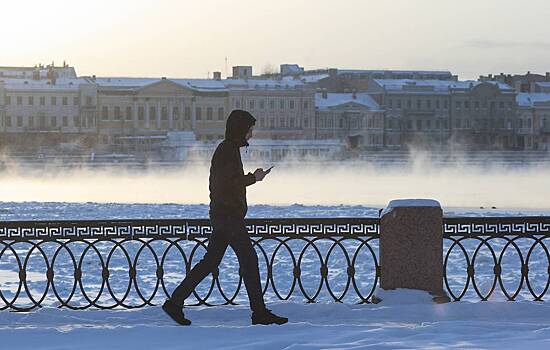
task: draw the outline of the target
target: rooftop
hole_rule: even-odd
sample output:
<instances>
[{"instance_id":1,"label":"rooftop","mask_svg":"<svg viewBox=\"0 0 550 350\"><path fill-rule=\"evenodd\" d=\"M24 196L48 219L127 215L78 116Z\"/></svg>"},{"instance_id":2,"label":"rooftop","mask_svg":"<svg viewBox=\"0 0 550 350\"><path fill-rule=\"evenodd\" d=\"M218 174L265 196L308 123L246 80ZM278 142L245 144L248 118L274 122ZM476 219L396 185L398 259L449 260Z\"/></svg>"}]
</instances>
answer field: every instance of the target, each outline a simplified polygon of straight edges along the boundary
<instances>
[{"instance_id":1,"label":"rooftop","mask_svg":"<svg viewBox=\"0 0 550 350\"><path fill-rule=\"evenodd\" d=\"M462 81L422 79L374 79L374 82L387 90L400 91L407 90L434 92L434 91L443 93L448 92L452 89L467 89L475 87L481 84L490 84L497 85L501 90L513 92L513 88L508 85L501 82L495 81L482 82L473 80Z\"/></svg>"},{"instance_id":2,"label":"rooftop","mask_svg":"<svg viewBox=\"0 0 550 350\"><path fill-rule=\"evenodd\" d=\"M49 79L34 80L32 79L10 78L4 78L0 77L0 82L3 82L6 89L13 90L20 90L43 89L73 89L77 90L80 85L87 85L91 83L85 78L60 78L56 79L55 84Z\"/></svg>"},{"instance_id":3,"label":"rooftop","mask_svg":"<svg viewBox=\"0 0 550 350\"><path fill-rule=\"evenodd\" d=\"M516 101L519 107L534 107L538 104L546 103L550 103L550 93L518 93L516 97Z\"/></svg>"},{"instance_id":4,"label":"rooftop","mask_svg":"<svg viewBox=\"0 0 550 350\"><path fill-rule=\"evenodd\" d=\"M349 103L354 103L362 105L374 110L380 110L380 106L378 104L369 94L365 93L355 93L356 97L353 99L353 93L327 93L325 99L322 93L315 93L315 106L320 109L326 109L342 105Z\"/></svg>"}]
</instances>

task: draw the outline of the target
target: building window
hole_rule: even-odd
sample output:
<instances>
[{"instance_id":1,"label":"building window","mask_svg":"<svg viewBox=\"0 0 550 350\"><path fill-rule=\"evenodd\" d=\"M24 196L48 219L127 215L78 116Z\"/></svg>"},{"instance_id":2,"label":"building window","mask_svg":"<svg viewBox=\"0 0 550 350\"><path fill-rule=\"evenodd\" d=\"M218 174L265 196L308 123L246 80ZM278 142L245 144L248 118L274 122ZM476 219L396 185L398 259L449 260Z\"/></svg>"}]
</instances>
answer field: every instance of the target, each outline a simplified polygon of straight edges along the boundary
<instances>
[{"instance_id":1,"label":"building window","mask_svg":"<svg viewBox=\"0 0 550 350\"><path fill-rule=\"evenodd\" d=\"M241 104L240 100L236 100L235 102L235 106L237 109L241 108Z\"/></svg>"},{"instance_id":2,"label":"building window","mask_svg":"<svg viewBox=\"0 0 550 350\"><path fill-rule=\"evenodd\" d=\"M407 108L411 109L412 107L412 103L411 99L408 99L407 102Z\"/></svg>"},{"instance_id":3,"label":"building window","mask_svg":"<svg viewBox=\"0 0 550 350\"><path fill-rule=\"evenodd\" d=\"M399 99L396 100L397 106L397 108L400 109L402 108L402 101Z\"/></svg>"},{"instance_id":4,"label":"building window","mask_svg":"<svg viewBox=\"0 0 550 350\"><path fill-rule=\"evenodd\" d=\"M218 120L223 121L225 118L225 112L223 107L219 107L218 110Z\"/></svg>"},{"instance_id":5,"label":"building window","mask_svg":"<svg viewBox=\"0 0 550 350\"><path fill-rule=\"evenodd\" d=\"M304 109L308 109L309 108L309 104L308 102L310 101L303 101L303 107Z\"/></svg>"},{"instance_id":6,"label":"building window","mask_svg":"<svg viewBox=\"0 0 550 350\"><path fill-rule=\"evenodd\" d=\"M12 125L12 121L11 116L6 116L6 127L11 127Z\"/></svg>"},{"instance_id":7,"label":"building window","mask_svg":"<svg viewBox=\"0 0 550 350\"><path fill-rule=\"evenodd\" d=\"M134 119L132 117L132 108L131 106L127 106L126 109L126 120L130 120Z\"/></svg>"},{"instance_id":8,"label":"building window","mask_svg":"<svg viewBox=\"0 0 550 350\"><path fill-rule=\"evenodd\" d=\"M161 120L166 121L168 120L168 108L166 106L162 106L164 107L161 107Z\"/></svg>"},{"instance_id":9,"label":"building window","mask_svg":"<svg viewBox=\"0 0 550 350\"><path fill-rule=\"evenodd\" d=\"M270 109L274 109L275 107L275 101L273 100L269 100L269 105Z\"/></svg>"},{"instance_id":10,"label":"building window","mask_svg":"<svg viewBox=\"0 0 550 350\"><path fill-rule=\"evenodd\" d=\"M254 109L255 107L255 100L249 100L249 109Z\"/></svg>"},{"instance_id":11,"label":"building window","mask_svg":"<svg viewBox=\"0 0 550 350\"><path fill-rule=\"evenodd\" d=\"M309 127L309 118L304 118L303 123L304 127L307 128Z\"/></svg>"},{"instance_id":12,"label":"building window","mask_svg":"<svg viewBox=\"0 0 550 350\"><path fill-rule=\"evenodd\" d=\"M393 101L392 99L388 99L388 108L391 109L393 108Z\"/></svg>"},{"instance_id":13,"label":"building window","mask_svg":"<svg viewBox=\"0 0 550 350\"><path fill-rule=\"evenodd\" d=\"M150 106L149 109L149 121L156 120L156 107Z\"/></svg>"},{"instance_id":14,"label":"building window","mask_svg":"<svg viewBox=\"0 0 550 350\"><path fill-rule=\"evenodd\" d=\"M63 127L67 127L68 125L68 118L67 116L63 116L62 121Z\"/></svg>"},{"instance_id":15,"label":"building window","mask_svg":"<svg viewBox=\"0 0 550 350\"><path fill-rule=\"evenodd\" d=\"M75 127L80 127L80 120L79 116L75 116L73 117L74 119L74 123Z\"/></svg>"},{"instance_id":16,"label":"building window","mask_svg":"<svg viewBox=\"0 0 550 350\"><path fill-rule=\"evenodd\" d=\"M275 120L274 118L270 118L270 128L273 128L271 129L275 128Z\"/></svg>"},{"instance_id":17,"label":"building window","mask_svg":"<svg viewBox=\"0 0 550 350\"><path fill-rule=\"evenodd\" d=\"M17 105L22 105L23 103L23 97L21 96L17 96Z\"/></svg>"},{"instance_id":18,"label":"building window","mask_svg":"<svg viewBox=\"0 0 550 350\"><path fill-rule=\"evenodd\" d=\"M9 96L6 96L6 100L5 101L6 105L11 105L11 96L7 95Z\"/></svg>"},{"instance_id":19,"label":"building window","mask_svg":"<svg viewBox=\"0 0 550 350\"><path fill-rule=\"evenodd\" d=\"M143 121L145 120L145 108L143 106L139 106L138 109L138 120Z\"/></svg>"},{"instance_id":20,"label":"building window","mask_svg":"<svg viewBox=\"0 0 550 350\"><path fill-rule=\"evenodd\" d=\"M202 111L201 107L196 107L196 120L202 120Z\"/></svg>"},{"instance_id":21,"label":"building window","mask_svg":"<svg viewBox=\"0 0 550 350\"><path fill-rule=\"evenodd\" d=\"M184 116L186 120L190 120L191 118L191 107L187 106L186 108L185 106L185 111Z\"/></svg>"},{"instance_id":22,"label":"building window","mask_svg":"<svg viewBox=\"0 0 550 350\"><path fill-rule=\"evenodd\" d=\"M67 106L68 104L68 97L62 97L62 104L63 106Z\"/></svg>"},{"instance_id":23,"label":"building window","mask_svg":"<svg viewBox=\"0 0 550 350\"><path fill-rule=\"evenodd\" d=\"M339 121L339 128L344 128L344 122L343 118L340 118Z\"/></svg>"},{"instance_id":24,"label":"building window","mask_svg":"<svg viewBox=\"0 0 550 350\"><path fill-rule=\"evenodd\" d=\"M54 106L57 104L57 100L55 96L52 96L51 99L51 105Z\"/></svg>"},{"instance_id":25,"label":"building window","mask_svg":"<svg viewBox=\"0 0 550 350\"><path fill-rule=\"evenodd\" d=\"M475 101L474 103L474 107L475 109L479 109L480 106L479 101Z\"/></svg>"},{"instance_id":26,"label":"building window","mask_svg":"<svg viewBox=\"0 0 550 350\"><path fill-rule=\"evenodd\" d=\"M207 120L211 121L212 119L213 121L213 108L211 107L207 107L206 112L206 116Z\"/></svg>"},{"instance_id":27,"label":"building window","mask_svg":"<svg viewBox=\"0 0 550 350\"><path fill-rule=\"evenodd\" d=\"M109 118L108 108L107 106L103 106L102 109L102 120L108 120Z\"/></svg>"},{"instance_id":28,"label":"building window","mask_svg":"<svg viewBox=\"0 0 550 350\"><path fill-rule=\"evenodd\" d=\"M290 100L289 103L289 107L290 109L294 109L295 105L295 101L294 100Z\"/></svg>"},{"instance_id":29,"label":"building window","mask_svg":"<svg viewBox=\"0 0 550 350\"><path fill-rule=\"evenodd\" d=\"M431 107L431 100L426 100L426 105L429 110Z\"/></svg>"},{"instance_id":30,"label":"building window","mask_svg":"<svg viewBox=\"0 0 550 350\"><path fill-rule=\"evenodd\" d=\"M440 101L438 98L436 101L436 109L440 109Z\"/></svg>"},{"instance_id":31,"label":"building window","mask_svg":"<svg viewBox=\"0 0 550 350\"><path fill-rule=\"evenodd\" d=\"M284 109L284 104L285 106L284 99L280 99L279 103L279 107L280 109Z\"/></svg>"},{"instance_id":32,"label":"building window","mask_svg":"<svg viewBox=\"0 0 550 350\"><path fill-rule=\"evenodd\" d=\"M290 128L294 128L295 124L295 118L290 118Z\"/></svg>"},{"instance_id":33,"label":"building window","mask_svg":"<svg viewBox=\"0 0 550 350\"><path fill-rule=\"evenodd\" d=\"M469 101L464 101L464 106L467 110L468 109L470 108L470 104Z\"/></svg>"},{"instance_id":34,"label":"building window","mask_svg":"<svg viewBox=\"0 0 550 350\"><path fill-rule=\"evenodd\" d=\"M265 109L265 101L264 99L260 99L260 109L263 109L261 110Z\"/></svg>"},{"instance_id":35,"label":"building window","mask_svg":"<svg viewBox=\"0 0 550 350\"><path fill-rule=\"evenodd\" d=\"M73 100L73 104L74 106L78 106L80 102L80 101L79 97L74 97Z\"/></svg>"},{"instance_id":36,"label":"building window","mask_svg":"<svg viewBox=\"0 0 550 350\"><path fill-rule=\"evenodd\" d=\"M55 128L56 126L57 128L57 117L55 116L51 116L51 127Z\"/></svg>"},{"instance_id":37,"label":"building window","mask_svg":"<svg viewBox=\"0 0 550 350\"><path fill-rule=\"evenodd\" d=\"M421 100L419 99L418 98L416 106L418 110L421 109Z\"/></svg>"},{"instance_id":38,"label":"building window","mask_svg":"<svg viewBox=\"0 0 550 350\"><path fill-rule=\"evenodd\" d=\"M23 125L23 118L22 116L18 116L17 119L17 127L22 127Z\"/></svg>"},{"instance_id":39,"label":"building window","mask_svg":"<svg viewBox=\"0 0 550 350\"><path fill-rule=\"evenodd\" d=\"M179 107L175 106L177 107L173 107L173 117L175 120L179 120L180 116L180 114Z\"/></svg>"},{"instance_id":40,"label":"building window","mask_svg":"<svg viewBox=\"0 0 550 350\"><path fill-rule=\"evenodd\" d=\"M28 99L28 104L32 106L34 105L34 98L33 96L29 96Z\"/></svg>"},{"instance_id":41,"label":"building window","mask_svg":"<svg viewBox=\"0 0 550 350\"><path fill-rule=\"evenodd\" d=\"M119 106L115 106L114 109L114 119L116 120L120 120L121 118L121 111Z\"/></svg>"},{"instance_id":42,"label":"building window","mask_svg":"<svg viewBox=\"0 0 550 350\"><path fill-rule=\"evenodd\" d=\"M448 100L444 100L444 109L448 109Z\"/></svg>"},{"instance_id":43,"label":"building window","mask_svg":"<svg viewBox=\"0 0 550 350\"><path fill-rule=\"evenodd\" d=\"M455 104L455 108L461 108L461 102L460 101L456 101Z\"/></svg>"},{"instance_id":44,"label":"building window","mask_svg":"<svg viewBox=\"0 0 550 350\"><path fill-rule=\"evenodd\" d=\"M417 121L416 119L416 130L421 131L422 129L422 120L418 119Z\"/></svg>"},{"instance_id":45,"label":"building window","mask_svg":"<svg viewBox=\"0 0 550 350\"><path fill-rule=\"evenodd\" d=\"M91 96L87 96L86 99L86 104L87 106L91 106L92 104L92 98Z\"/></svg>"},{"instance_id":46,"label":"building window","mask_svg":"<svg viewBox=\"0 0 550 350\"><path fill-rule=\"evenodd\" d=\"M34 126L34 118L33 116L29 116L28 123L29 127L33 128Z\"/></svg>"}]
</instances>

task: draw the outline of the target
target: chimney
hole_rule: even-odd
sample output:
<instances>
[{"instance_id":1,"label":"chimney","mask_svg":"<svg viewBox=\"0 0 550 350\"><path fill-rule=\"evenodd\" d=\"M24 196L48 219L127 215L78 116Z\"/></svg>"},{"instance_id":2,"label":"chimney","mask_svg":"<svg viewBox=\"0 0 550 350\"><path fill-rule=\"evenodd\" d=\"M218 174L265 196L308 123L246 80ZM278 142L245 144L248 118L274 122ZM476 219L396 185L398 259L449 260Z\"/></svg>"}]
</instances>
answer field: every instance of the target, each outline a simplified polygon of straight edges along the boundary
<instances>
[{"instance_id":1,"label":"chimney","mask_svg":"<svg viewBox=\"0 0 550 350\"><path fill-rule=\"evenodd\" d=\"M330 77L335 77L337 75L338 69L334 68L330 68L328 71Z\"/></svg>"},{"instance_id":2,"label":"chimney","mask_svg":"<svg viewBox=\"0 0 550 350\"><path fill-rule=\"evenodd\" d=\"M214 72L213 73L213 79L219 81L221 80L221 73L222 72L216 71Z\"/></svg>"}]
</instances>

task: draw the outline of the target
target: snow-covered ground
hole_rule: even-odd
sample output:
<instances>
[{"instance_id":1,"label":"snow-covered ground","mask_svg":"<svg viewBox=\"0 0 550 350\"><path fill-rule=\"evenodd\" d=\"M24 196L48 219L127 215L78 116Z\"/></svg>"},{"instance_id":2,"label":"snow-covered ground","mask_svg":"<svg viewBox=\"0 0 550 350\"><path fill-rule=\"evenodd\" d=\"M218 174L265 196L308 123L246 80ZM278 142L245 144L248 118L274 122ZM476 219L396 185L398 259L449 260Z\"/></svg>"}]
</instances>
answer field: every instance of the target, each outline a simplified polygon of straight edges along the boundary
<instances>
[{"instance_id":1,"label":"snow-covered ground","mask_svg":"<svg viewBox=\"0 0 550 350\"><path fill-rule=\"evenodd\" d=\"M360 348L377 349L442 349L451 348L468 349L489 348L494 349L513 348L546 349L550 347L550 307L544 302L532 302L528 294L523 294L518 302L506 302L499 292L488 302L477 302L475 296L471 296L465 301L440 305L433 304L426 293L414 291L397 291L382 294L383 303L362 305L332 303L323 298L321 303L307 304L299 299L283 302L272 297L268 298L270 306L275 312L289 317L289 324L282 326L250 326L248 306L188 307L185 312L193 321L193 326L186 328L175 326L156 306L135 310L100 311L96 310L76 311L47 307L29 313L0 311L0 349L100 349L200 348L243 349L356 349ZM207 217L208 209L207 205L166 205L75 203L16 203L0 202L0 220L94 219L137 218L188 218ZM377 217L380 207L354 206L308 206L297 204L289 206L254 205L250 209L248 217ZM550 210L444 208L447 216L491 216L550 215ZM10 260L4 257L1 261L0 290L7 295L10 288L8 284L16 275L17 267L6 265ZM483 271L493 263L486 254L479 258L477 269L481 275L479 283L482 288L490 286L491 271ZM222 264L220 275L232 276L236 261L229 251ZM456 266L450 266L448 273L454 281L461 282L463 269L458 256ZM331 278L337 289L346 281L337 274ZM519 274L519 269L506 270L503 266L503 273L509 273L509 277ZM546 272L537 279L537 285L543 284L549 276ZM341 256L335 256L330 269L336 269ZM318 265L311 263L311 275L318 274ZM37 271L36 279L43 278L43 271ZM245 301L244 290L238 300ZM547 266L549 262L542 260L539 265ZM182 277L176 274L173 279Z\"/></svg>"}]
</instances>

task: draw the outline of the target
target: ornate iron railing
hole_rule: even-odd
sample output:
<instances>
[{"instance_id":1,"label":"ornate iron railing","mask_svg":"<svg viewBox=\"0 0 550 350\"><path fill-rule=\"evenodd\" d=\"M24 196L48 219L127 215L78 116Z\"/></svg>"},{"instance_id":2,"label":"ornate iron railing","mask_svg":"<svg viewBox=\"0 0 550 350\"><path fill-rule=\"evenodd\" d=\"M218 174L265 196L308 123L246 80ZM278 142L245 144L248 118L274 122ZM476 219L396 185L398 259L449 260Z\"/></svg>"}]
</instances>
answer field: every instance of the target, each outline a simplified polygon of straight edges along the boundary
<instances>
[{"instance_id":1,"label":"ornate iron railing","mask_svg":"<svg viewBox=\"0 0 550 350\"><path fill-rule=\"evenodd\" d=\"M550 238L550 217L506 217L456 218L444 218L444 283L448 293L453 300L473 299L482 300L494 299L515 300L519 298L542 301L550 285L550 255L548 246Z\"/></svg>"},{"instance_id":2,"label":"ornate iron railing","mask_svg":"<svg viewBox=\"0 0 550 350\"><path fill-rule=\"evenodd\" d=\"M189 270L204 254L211 228L207 219L181 220L40 221L0 222L0 309L28 310L44 305L83 309L94 307L103 309L140 307L158 304L168 296ZM299 298L306 301L369 302L380 278L378 254L380 223L378 218L293 218L289 219L248 219L247 226L259 259L263 292L268 301ZM524 299L543 300L550 286L550 217L504 217L471 218L443 218L444 287L453 300ZM236 258L228 252L221 265L195 292L187 302L191 305L211 305L247 303Z\"/></svg>"},{"instance_id":3,"label":"ornate iron railing","mask_svg":"<svg viewBox=\"0 0 550 350\"><path fill-rule=\"evenodd\" d=\"M0 222L0 309L28 310L44 305L83 309L92 307L107 309L119 307L134 308L157 304L165 299L204 253L211 229L207 219L184 220L47 221ZM294 219L250 219L245 221L259 258L263 291L268 300L285 300L298 297L310 302L321 300L369 302L379 279L378 250L379 218L364 218ZM235 304L246 300L246 293L242 293L242 279L236 259L229 256L223 260L219 271L214 271L187 302L196 305Z\"/></svg>"}]
</instances>

